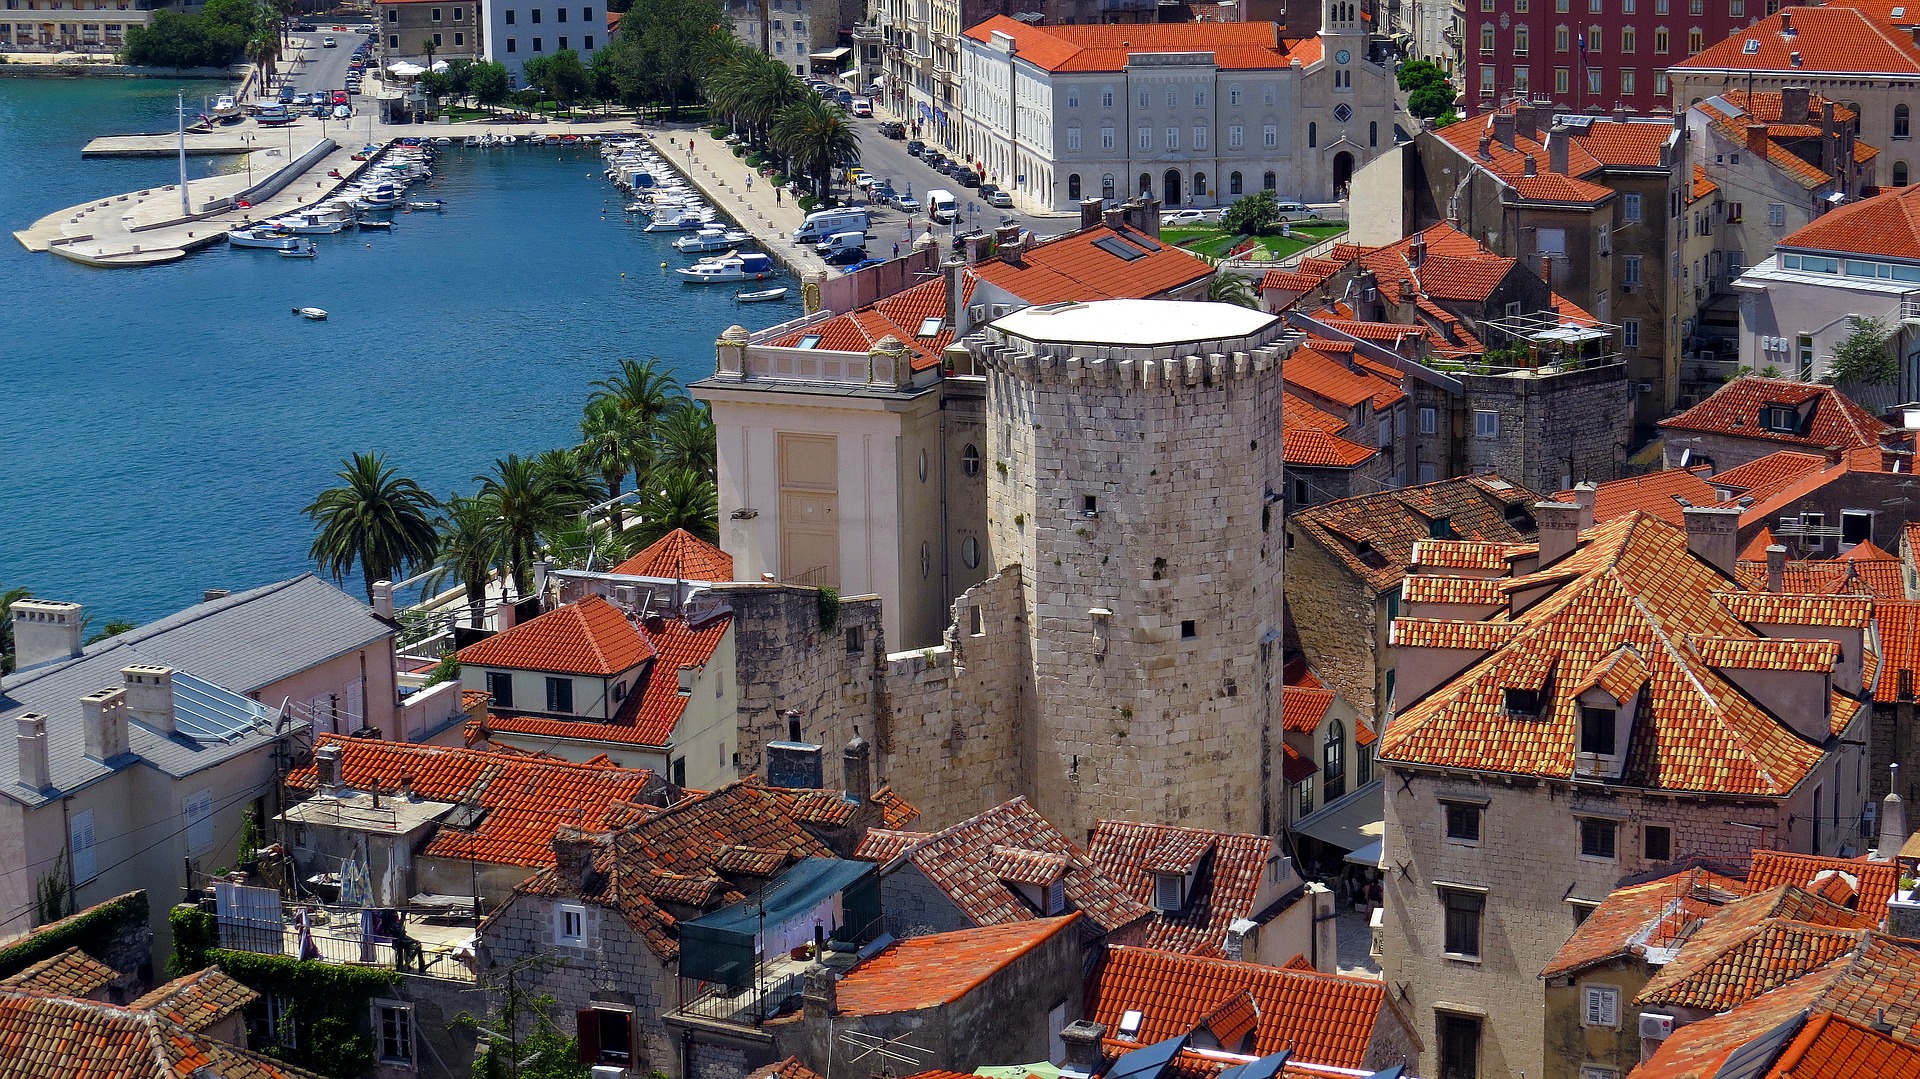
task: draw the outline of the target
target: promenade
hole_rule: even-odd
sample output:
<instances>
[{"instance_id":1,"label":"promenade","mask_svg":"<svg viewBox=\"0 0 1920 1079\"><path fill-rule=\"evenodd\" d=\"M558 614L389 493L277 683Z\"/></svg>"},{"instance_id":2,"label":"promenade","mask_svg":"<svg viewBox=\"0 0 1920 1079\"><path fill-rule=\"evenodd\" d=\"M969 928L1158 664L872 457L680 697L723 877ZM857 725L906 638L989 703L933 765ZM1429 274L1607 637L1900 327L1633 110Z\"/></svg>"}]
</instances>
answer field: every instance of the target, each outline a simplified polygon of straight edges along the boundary
<instances>
[{"instance_id":1,"label":"promenade","mask_svg":"<svg viewBox=\"0 0 1920 1079\"><path fill-rule=\"evenodd\" d=\"M786 266L798 279L807 273L827 271L827 266L810 245L796 244L788 238L806 217L795 198L786 193L776 200L774 186L733 153L731 146L712 137L710 128L675 125L644 134L654 147L718 208L756 237L762 249ZM753 176L751 187L746 181Z\"/></svg>"}]
</instances>

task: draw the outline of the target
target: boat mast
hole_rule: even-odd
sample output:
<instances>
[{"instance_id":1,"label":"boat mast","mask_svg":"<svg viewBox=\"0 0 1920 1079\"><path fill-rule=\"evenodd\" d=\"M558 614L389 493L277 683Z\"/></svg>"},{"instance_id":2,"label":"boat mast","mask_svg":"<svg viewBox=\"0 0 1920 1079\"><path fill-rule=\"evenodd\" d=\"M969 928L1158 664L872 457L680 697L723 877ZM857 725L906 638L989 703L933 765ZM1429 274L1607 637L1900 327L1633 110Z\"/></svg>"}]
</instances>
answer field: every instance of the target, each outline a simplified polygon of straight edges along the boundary
<instances>
[{"instance_id":1,"label":"boat mast","mask_svg":"<svg viewBox=\"0 0 1920 1079\"><path fill-rule=\"evenodd\" d=\"M184 127L184 91L178 91L177 108L178 158L182 212L184 216L191 216L187 171L185 134Z\"/></svg>"}]
</instances>

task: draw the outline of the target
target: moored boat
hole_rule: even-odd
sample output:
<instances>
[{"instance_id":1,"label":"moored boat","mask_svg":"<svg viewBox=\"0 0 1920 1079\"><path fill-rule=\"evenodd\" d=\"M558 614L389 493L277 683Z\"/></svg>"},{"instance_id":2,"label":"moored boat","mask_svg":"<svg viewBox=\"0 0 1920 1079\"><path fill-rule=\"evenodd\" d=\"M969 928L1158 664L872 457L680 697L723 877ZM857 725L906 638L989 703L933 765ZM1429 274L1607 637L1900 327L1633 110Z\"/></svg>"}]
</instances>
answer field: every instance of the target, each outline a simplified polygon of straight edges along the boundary
<instances>
[{"instance_id":1,"label":"moored boat","mask_svg":"<svg viewBox=\"0 0 1920 1079\"><path fill-rule=\"evenodd\" d=\"M290 230L270 225L257 225L229 231L227 235L230 246L243 248L282 249L298 246L299 242Z\"/></svg>"},{"instance_id":2,"label":"moored boat","mask_svg":"<svg viewBox=\"0 0 1920 1079\"><path fill-rule=\"evenodd\" d=\"M672 243L675 248L684 253L698 253L726 251L754 241L750 233L739 230L716 228L702 228L692 235L679 238Z\"/></svg>"},{"instance_id":3,"label":"moored boat","mask_svg":"<svg viewBox=\"0 0 1920 1079\"><path fill-rule=\"evenodd\" d=\"M328 311L315 307L297 307L292 309L292 312L306 319L317 321L325 320L328 316Z\"/></svg>"},{"instance_id":4,"label":"moored boat","mask_svg":"<svg viewBox=\"0 0 1920 1079\"><path fill-rule=\"evenodd\" d=\"M745 254L729 253L720 257L703 260L690 267L675 270L685 281L699 284L765 280L776 275L780 272L769 255L755 252Z\"/></svg>"},{"instance_id":5,"label":"moored boat","mask_svg":"<svg viewBox=\"0 0 1920 1079\"><path fill-rule=\"evenodd\" d=\"M286 258L316 258L318 249L317 244L310 241L304 248L296 246L278 249L279 256Z\"/></svg>"},{"instance_id":6,"label":"moored boat","mask_svg":"<svg viewBox=\"0 0 1920 1079\"><path fill-rule=\"evenodd\" d=\"M786 286L776 288L738 293L735 298L740 302L769 302L781 300L786 296L789 290Z\"/></svg>"}]
</instances>

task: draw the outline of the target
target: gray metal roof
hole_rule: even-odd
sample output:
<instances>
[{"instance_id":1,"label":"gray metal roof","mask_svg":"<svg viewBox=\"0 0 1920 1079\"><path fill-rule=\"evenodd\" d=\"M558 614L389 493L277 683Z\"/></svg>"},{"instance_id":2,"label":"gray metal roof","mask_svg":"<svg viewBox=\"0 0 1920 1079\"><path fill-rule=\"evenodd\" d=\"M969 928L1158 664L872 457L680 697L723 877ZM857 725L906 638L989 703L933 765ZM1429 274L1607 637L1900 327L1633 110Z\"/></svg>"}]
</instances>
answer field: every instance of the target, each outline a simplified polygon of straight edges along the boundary
<instances>
[{"instance_id":1,"label":"gray metal roof","mask_svg":"<svg viewBox=\"0 0 1920 1079\"><path fill-rule=\"evenodd\" d=\"M395 633L394 627L375 616L367 605L312 573L205 602L85 648L81 656L9 675L0 684L0 794L27 805L38 805L142 761L170 775L184 776L248 753L273 738L272 712L280 702L267 701L260 723L249 723L243 696ZM130 755L107 764L86 757L81 695L123 685L122 669L135 663L175 667L179 734L167 735L129 721ZM53 791L36 791L20 784L13 720L29 710L46 716Z\"/></svg>"}]
</instances>

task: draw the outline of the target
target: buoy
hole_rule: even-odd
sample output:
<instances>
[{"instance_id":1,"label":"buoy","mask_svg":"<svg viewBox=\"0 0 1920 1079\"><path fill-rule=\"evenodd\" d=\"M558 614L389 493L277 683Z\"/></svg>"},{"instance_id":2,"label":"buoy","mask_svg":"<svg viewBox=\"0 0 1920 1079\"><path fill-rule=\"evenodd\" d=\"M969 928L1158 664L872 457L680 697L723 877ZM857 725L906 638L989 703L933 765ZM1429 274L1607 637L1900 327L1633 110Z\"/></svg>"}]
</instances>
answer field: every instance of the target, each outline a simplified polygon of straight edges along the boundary
<instances>
[{"instance_id":1,"label":"buoy","mask_svg":"<svg viewBox=\"0 0 1920 1079\"><path fill-rule=\"evenodd\" d=\"M668 267L668 263L664 261L659 264L663 270Z\"/></svg>"},{"instance_id":2,"label":"buoy","mask_svg":"<svg viewBox=\"0 0 1920 1079\"><path fill-rule=\"evenodd\" d=\"M623 272L619 275L621 279L625 279L627 275Z\"/></svg>"},{"instance_id":3,"label":"buoy","mask_svg":"<svg viewBox=\"0 0 1920 1079\"><path fill-rule=\"evenodd\" d=\"M369 241L365 246L370 249L373 246Z\"/></svg>"}]
</instances>

